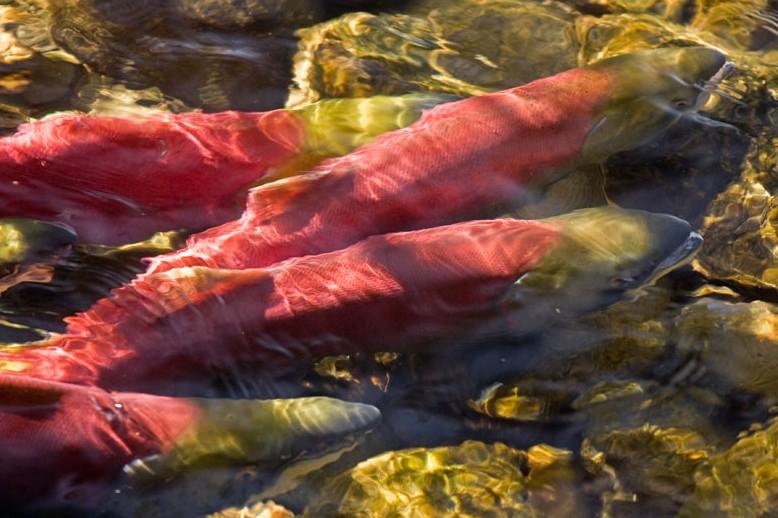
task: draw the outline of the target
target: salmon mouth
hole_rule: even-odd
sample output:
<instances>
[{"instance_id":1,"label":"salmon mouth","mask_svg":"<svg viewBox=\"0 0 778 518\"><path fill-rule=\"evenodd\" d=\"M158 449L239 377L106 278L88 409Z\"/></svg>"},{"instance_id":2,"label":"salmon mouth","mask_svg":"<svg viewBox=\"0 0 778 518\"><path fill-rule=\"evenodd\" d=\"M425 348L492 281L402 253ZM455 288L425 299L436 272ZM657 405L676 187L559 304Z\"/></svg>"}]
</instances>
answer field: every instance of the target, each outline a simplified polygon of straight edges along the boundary
<instances>
[{"instance_id":1,"label":"salmon mouth","mask_svg":"<svg viewBox=\"0 0 778 518\"><path fill-rule=\"evenodd\" d=\"M720 95L727 96L727 94L719 91L718 88L722 82L730 76L735 71L735 64L730 61L724 61L720 68L713 74L711 78L698 85L701 91L709 93L714 93Z\"/></svg>"},{"instance_id":2,"label":"salmon mouth","mask_svg":"<svg viewBox=\"0 0 778 518\"><path fill-rule=\"evenodd\" d=\"M645 285L650 285L654 283L659 279L670 272L691 263L694 258L700 249L704 241L702 237L699 233L692 231L683 243L657 265L642 284Z\"/></svg>"},{"instance_id":3,"label":"salmon mouth","mask_svg":"<svg viewBox=\"0 0 778 518\"><path fill-rule=\"evenodd\" d=\"M700 91L699 95L693 109L683 114L682 118L691 120L702 125L717 128L723 128L738 131L739 128L729 123L710 118L701 113L709 102L714 97L719 97L740 106L747 106L747 104L722 88L724 82L734 71L736 67L734 63L726 60L710 79L697 83L693 86Z\"/></svg>"},{"instance_id":4,"label":"salmon mouth","mask_svg":"<svg viewBox=\"0 0 778 518\"><path fill-rule=\"evenodd\" d=\"M698 91L696 98L693 103L685 103L678 105L673 104L675 109L684 116L694 116L704 107L713 95L717 95L728 98L734 102L743 103L738 101L719 89L722 82L732 74L735 69L734 63L726 59L725 55L715 49L704 47L699 50L709 52L711 57L707 60L707 64L704 68L704 72L700 72L701 77L697 81L691 82L685 80L677 74L673 74L674 79L680 84L683 84Z\"/></svg>"},{"instance_id":5,"label":"salmon mouth","mask_svg":"<svg viewBox=\"0 0 778 518\"><path fill-rule=\"evenodd\" d=\"M726 95L719 92L717 87L734 71L734 63L725 60L716 72L711 75L709 79L696 82L692 86L700 92L694 104L689 111L695 114L704 107L713 95Z\"/></svg>"}]
</instances>

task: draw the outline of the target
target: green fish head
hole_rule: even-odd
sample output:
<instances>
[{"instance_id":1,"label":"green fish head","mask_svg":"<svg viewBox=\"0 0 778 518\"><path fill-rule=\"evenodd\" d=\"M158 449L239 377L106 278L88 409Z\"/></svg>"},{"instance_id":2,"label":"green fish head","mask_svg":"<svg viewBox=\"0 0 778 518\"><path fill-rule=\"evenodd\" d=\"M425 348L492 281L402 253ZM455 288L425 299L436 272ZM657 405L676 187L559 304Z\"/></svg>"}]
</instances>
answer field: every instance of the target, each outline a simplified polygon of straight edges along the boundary
<instances>
[{"instance_id":1,"label":"green fish head","mask_svg":"<svg viewBox=\"0 0 778 518\"><path fill-rule=\"evenodd\" d=\"M606 207L579 210L563 215L541 220L559 229L562 238L544 257L538 266L518 279L510 296L510 302L517 311L576 316L602 307L618 300L627 292L653 282L666 273L690 261L702 243L702 239L684 220L668 215ZM531 322L542 318L529 320L522 317L522 322Z\"/></svg>"},{"instance_id":2,"label":"green fish head","mask_svg":"<svg viewBox=\"0 0 778 518\"><path fill-rule=\"evenodd\" d=\"M414 93L398 96L385 96L381 95L364 98L349 98L325 99L292 111L305 122L306 130L306 150L322 156L336 156L346 154L359 147L371 142L381 134L403 128L413 123L420 118L423 112L440 104L457 100L457 96L437 93Z\"/></svg>"},{"instance_id":3,"label":"green fish head","mask_svg":"<svg viewBox=\"0 0 778 518\"><path fill-rule=\"evenodd\" d=\"M684 47L680 48L665 48L622 55L604 60L591 66L592 69L606 71L614 77L615 85L608 102L594 124L588 135L582 151L583 162L590 163L601 161L615 153L634 148L650 141L687 113L696 111L709 97L703 86L714 81L725 71L726 56L716 50L705 47Z\"/></svg>"},{"instance_id":4,"label":"green fish head","mask_svg":"<svg viewBox=\"0 0 778 518\"><path fill-rule=\"evenodd\" d=\"M377 408L366 404L343 401L326 397L306 397L302 398L267 400L234 400L210 399L192 400L200 407L202 414L199 420L189 431L178 438L174 449L162 459L165 471L176 471L196 467L252 463L278 463L291 460L303 455L317 454L331 447L352 442L375 426L380 419L381 413Z\"/></svg>"}]
</instances>

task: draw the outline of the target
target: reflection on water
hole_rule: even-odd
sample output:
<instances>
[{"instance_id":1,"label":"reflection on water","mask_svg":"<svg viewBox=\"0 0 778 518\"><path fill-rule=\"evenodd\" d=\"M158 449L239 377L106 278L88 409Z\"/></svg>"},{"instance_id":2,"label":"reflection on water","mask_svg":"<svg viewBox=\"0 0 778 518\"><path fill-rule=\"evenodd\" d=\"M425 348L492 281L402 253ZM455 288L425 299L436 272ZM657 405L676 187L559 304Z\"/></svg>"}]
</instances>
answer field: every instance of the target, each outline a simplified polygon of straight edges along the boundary
<instances>
[{"instance_id":1,"label":"reflection on water","mask_svg":"<svg viewBox=\"0 0 778 518\"><path fill-rule=\"evenodd\" d=\"M778 182L778 8L772 0L427 0L380 2L321 0L8 0L0 8L0 131L13 136L0 141L0 367L0 509L58 515L377 516L763 516L778 513L775 367L778 363L776 225ZM550 76L555 77L503 94L494 93Z\"/></svg>"}]
</instances>

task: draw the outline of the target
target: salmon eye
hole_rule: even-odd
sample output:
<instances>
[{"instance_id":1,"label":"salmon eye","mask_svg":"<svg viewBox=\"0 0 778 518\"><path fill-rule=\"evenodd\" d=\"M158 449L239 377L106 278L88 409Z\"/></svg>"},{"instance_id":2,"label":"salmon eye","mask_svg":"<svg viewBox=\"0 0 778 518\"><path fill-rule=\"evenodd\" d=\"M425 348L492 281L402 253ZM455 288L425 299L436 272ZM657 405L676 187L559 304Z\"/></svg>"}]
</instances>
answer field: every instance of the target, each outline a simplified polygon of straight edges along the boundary
<instances>
[{"instance_id":1,"label":"salmon eye","mask_svg":"<svg viewBox=\"0 0 778 518\"><path fill-rule=\"evenodd\" d=\"M673 105L676 109L683 110L688 108L691 106L691 102L688 99L682 98L673 101Z\"/></svg>"},{"instance_id":2,"label":"salmon eye","mask_svg":"<svg viewBox=\"0 0 778 518\"><path fill-rule=\"evenodd\" d=\"M616 289L624 289L628 287L635 282L635 279L631 277L615 277L610 279L610 287Z\"/></svg>"}]
</instances>

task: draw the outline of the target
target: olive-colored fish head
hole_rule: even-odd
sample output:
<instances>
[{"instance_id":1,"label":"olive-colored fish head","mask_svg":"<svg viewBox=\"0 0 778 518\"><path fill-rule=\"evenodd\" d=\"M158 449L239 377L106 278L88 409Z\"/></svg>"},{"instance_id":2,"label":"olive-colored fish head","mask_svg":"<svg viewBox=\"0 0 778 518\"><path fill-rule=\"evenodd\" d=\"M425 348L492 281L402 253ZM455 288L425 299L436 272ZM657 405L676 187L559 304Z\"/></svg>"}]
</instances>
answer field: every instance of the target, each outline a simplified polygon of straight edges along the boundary
<instances>
[{"instance_id":1,"label":"olive-colored fish head","mask_svg":"<svg viewBox=\"0 0 778 518\"><path fill-rule=\"evenodd\" d=\"M375 407L367 404L343 401L326 397L310 397L304 398L271 401L273 429L278 430L279 446L284 445L274 455L293 454L310 450L313 443L330 439L336 439L364 432L375 426L380 419L382 413Z\"/></svg>"},{"instance_id":2,"label":"olive-colored fish head","mask_svg":"<svg viewBox=\"0 0 778 518\"><path fill-rule=\"evenodd\" d=\"M330 449L354 442L358 436L370 430L380 420L381 414L377 408L367 404L348 402L326 397L308 397L304 398L267 400L194 400L203 412L197 423L177 440L174 450L164 457L165 469L177 471L192 467L259 462L278 463L296 458L304 454L311 455L321 454Z\"/></svg>"},{"instance_id":3,"label":"olive-colored fish head","mask_svg":"<svg viewBox=\"0 0 778 518\"><path fill-rule=\"evenodd\" d=\"M603 160L612 154L639 146L653 139L687 113L696 111L707 99L708 95L704 86L724 73L726 60L723 54L714 49L703 47L685 47L681 48L666 48L621 55L595 64L590 67L613 75L614 86L607 103L588 135L582 153L584 161L589 163Z\"/></svg>"},{"instance_id":4,"label":"olive-colored fish head","mask_svg":"<svg viewBox=\"0 0 778 518\"><path fill-rule=\"evenodd\" d=\"M650 283L672 270L689 262L702 243L702 239L685 221L669 215L606 207L579 210L563 215L542 220L559 229L561 237L559 243L549 250L537 267L524 275L516 282L510 301L522 312L542 312L546 314L577 315L599 308L616 301L628 291Z\"/></svg>"},{"instance_id":5,"label":"olive-colored fish head","mask_svg":"<svg viewBox=\"0 0 778 518\"><path fill-rule=\"evenodd\" d=\"M406 127L420 118L424 110L430 109L439 104L456 100L457 96L435 93L414 93L398 96L375 96L364 98L349 98L325 99L292 111L306 123L306 149L310 152L323 156L333 156L342 155L370 142L381 134Z\"/></svg>"}]
</instances>

